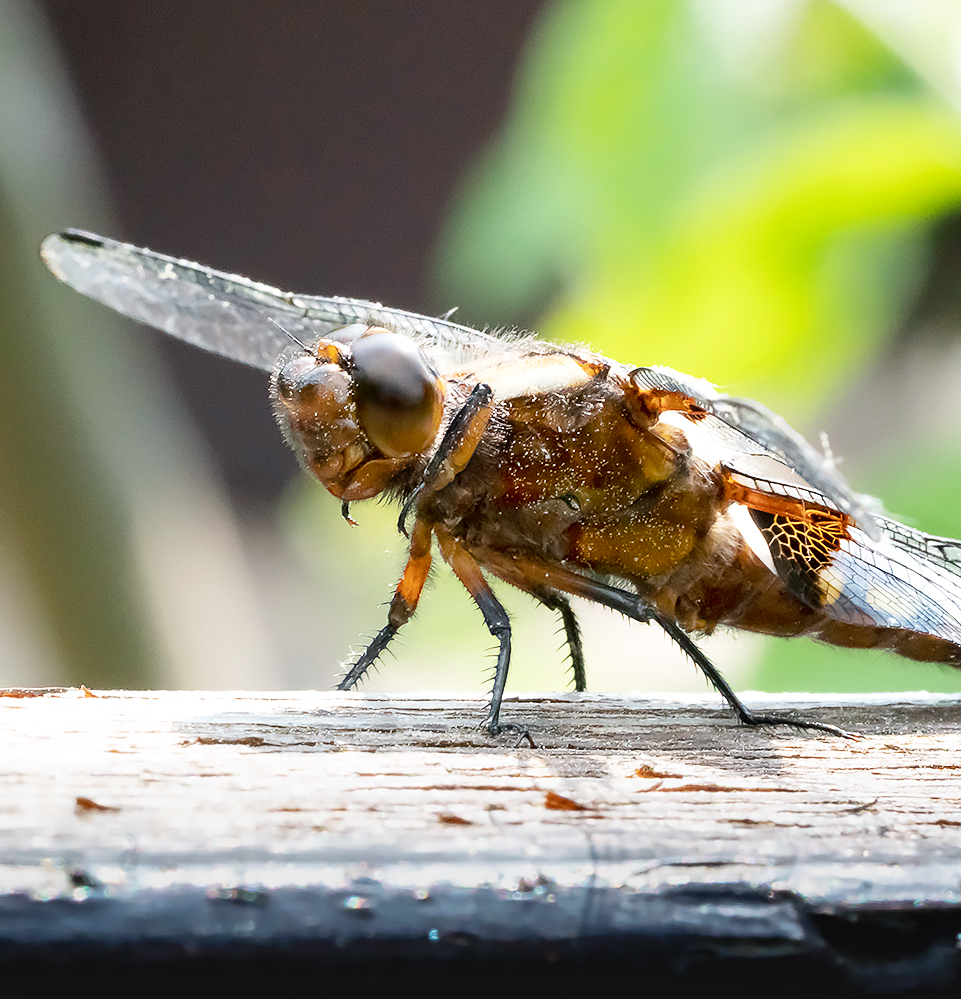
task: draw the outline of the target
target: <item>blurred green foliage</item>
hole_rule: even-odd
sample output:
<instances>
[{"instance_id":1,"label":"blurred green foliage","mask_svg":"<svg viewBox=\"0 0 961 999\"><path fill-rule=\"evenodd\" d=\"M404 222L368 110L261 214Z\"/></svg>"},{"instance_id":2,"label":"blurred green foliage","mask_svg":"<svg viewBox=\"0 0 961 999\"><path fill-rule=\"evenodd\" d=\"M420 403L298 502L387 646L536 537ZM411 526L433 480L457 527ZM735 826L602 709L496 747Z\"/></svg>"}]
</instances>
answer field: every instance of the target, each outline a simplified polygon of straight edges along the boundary
<instances>
[{"instance_id":1,"label":"blurred green foliage","mask_svg":"<svg viewBox=\"0 0 961 999\"><path fill-rule=\"evenodd\" d=\"M38 291L40 267L22 249L36 245L22 236L4 186L0 181L0 382L0 535L18 570L18 582L28 587L44 616L46 641L57 651L63 680L103 687L150 687L156 679L157 657L140 597L123 498L111 480L83 423L60 363L65 352L51 342L45 296Z\"/></svg>"},{"instance_id":2,"label":"blurred green foliage","mask_svg":"<svg viewBox=\"0 0 961 999\"><path fill-rule=\"evenodd\" d=\"M955 109L843 5L820 0L755 4L732 0L561 0L546 8L520 71L514 107L501 134L468 177L453 207L438 256L437 283L445 301L458 301L469 321L532 322L543 336L587 344L622 361L665 364L707 378L735 394L756 396L805 429L817 428L816 413L864 372L903 320L928 270L931 225L961 207L961 121ZM755 681L768 689L960 689L958 674L885 656L777 641ZM855 487L883 495L887 505L930 531L961 534L961 475L944 474L944 466L961 455L934 448L865 474Z\"/></svg>"}]
</instances>

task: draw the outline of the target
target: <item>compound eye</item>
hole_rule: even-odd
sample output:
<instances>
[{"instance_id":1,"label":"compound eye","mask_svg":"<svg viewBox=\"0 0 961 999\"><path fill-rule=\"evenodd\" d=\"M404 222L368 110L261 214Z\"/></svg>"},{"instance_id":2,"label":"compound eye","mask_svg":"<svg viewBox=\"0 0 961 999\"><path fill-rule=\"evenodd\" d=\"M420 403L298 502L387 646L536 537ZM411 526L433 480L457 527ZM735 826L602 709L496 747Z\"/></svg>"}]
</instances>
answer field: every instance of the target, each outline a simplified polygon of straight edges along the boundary
<instances>
[{"instance_id":1,"label":"compound eye","mask_svg":"<svg viewBox=\"0 0 961 999\"><path fill-rule=\"evenodd\" d=\"M444 392L442 382L429 366L415 343L407 337L376 327L352 343L354 398L359 420L368 438L385 456L393 458L407 457L422 451L433 441L441 422Z\"/></svg>"}]
</instances>

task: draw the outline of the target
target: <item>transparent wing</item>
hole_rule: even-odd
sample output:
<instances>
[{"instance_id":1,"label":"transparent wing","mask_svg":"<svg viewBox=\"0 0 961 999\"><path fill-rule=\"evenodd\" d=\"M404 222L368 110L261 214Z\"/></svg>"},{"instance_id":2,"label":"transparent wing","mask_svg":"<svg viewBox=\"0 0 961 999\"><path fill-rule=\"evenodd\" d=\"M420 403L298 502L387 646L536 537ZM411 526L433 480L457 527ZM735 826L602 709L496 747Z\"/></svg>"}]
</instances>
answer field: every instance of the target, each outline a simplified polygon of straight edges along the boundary
<instances>
[{"instance_id":1,"label":"transparent wing","mask_svg":"<svg viewBox=\"0 0 961 999\"><path fill-rule=\"evenodd\" d=\"M961 645L961 542L928 535L865 509L865 498L855 493L836 469L830 457L817 451L782 419L755 401L721 395L708 383L664 368L643 368L631 373L638 387L677 394L698 404L692 412L666 412L659 417L682 427L696 453L722 469L733 496L747 507L768 549L777 572L791 592L832 619L858 625L874 625L932 635Z\"/></svg>"},{"instance_id":2,"label":"transparent wing","mask_svg":"<svg viewBox=\"0 0 961 999\"><path fill-rule=\"evenodd\" d=\"M826 600L821 606L834 618L858 623L859 615L866 615L875 624L933 635L961 645L961 564L937 551L937 545L948 540L932 538L892 521L882 520L885 535L879 543L874 543L855 527L850 527L830 565L821 572ZM958 543L947 541L957 553Z\"/></svg>"},{"instance_id":3,"label":"transparent wing","mask_svg":"<svg viewBox=\"0 0 961 999\"><path fill-rule=\"evenodd\" d=\"M344 298L295 295L237 276L89 233L71 230L46 238L40 252L49 269L69 286L125 315L209 351L268 371L272 370L279 355L290 348L291 340L270 319L301 340L309 342L329 336L334 329L357 323L387 327L415 338L439 370L489 352L510 350L510 342L445 320L383 307L379 303Z\"/></svg>"}]
</instances>

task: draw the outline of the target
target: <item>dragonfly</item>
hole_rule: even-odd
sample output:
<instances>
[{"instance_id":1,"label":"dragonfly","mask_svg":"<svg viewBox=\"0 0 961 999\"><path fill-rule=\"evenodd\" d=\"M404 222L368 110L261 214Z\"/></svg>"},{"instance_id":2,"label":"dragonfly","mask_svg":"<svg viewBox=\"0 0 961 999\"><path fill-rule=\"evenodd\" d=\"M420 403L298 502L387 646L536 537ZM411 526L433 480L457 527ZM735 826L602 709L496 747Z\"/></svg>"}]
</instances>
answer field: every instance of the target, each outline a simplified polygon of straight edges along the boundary
<instances>
[{"instance_id":1,"label":"dragonfly","mask_svg":"<svg viewBox=\"0 0 961 999\"><path fill-rule=\"evenodd\" d=\"M279 424L303 467L342 503L343 516L351 523L350 504L383 494L400 505L398 528L409 540L407 561L391 600L385 626L349 665L338 689L355 688L415 612L437 552L472 597L499 649L484 727L491 737L510 731L533 742L526 727L500 719L511 654L511 623L490 582L506 581L560 615L577 691L587 689L582 637L570 597L583 598L662 629L697 666L745 726L785 725L843 736L849 733L820 721L749 710L694 640L724 627L777 636L807 636L838 646L888 649L911 659L961 666L961 542L922 533L883 514L842 478L828 449L817 449L762 403L721 393L709 382L663 367L626 365L579 347L561 346L518 332L493 333L359 299L289 294L264 284L77 229L47 237L41 251L47 266L66 284L116 311L208 351L270 372L270 395Z\"/></svg>"}]
</instances>

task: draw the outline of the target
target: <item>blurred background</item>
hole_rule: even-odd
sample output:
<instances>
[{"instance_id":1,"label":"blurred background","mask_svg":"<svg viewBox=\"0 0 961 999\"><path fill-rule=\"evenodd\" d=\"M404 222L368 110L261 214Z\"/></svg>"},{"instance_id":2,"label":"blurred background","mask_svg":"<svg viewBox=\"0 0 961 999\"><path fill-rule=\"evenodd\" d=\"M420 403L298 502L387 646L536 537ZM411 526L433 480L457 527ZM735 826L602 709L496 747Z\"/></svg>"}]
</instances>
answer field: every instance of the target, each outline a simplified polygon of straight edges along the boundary
<instances>
[{"instance_id":1,"label":"blurred background","mask_svg":"<svg viewBox=\"0 0 961 999\"><path fill-rule=\"evenodd\" d=\"M265 376L135 327L57 284L37 258L42 237L66 226L86 228L303 293L349 295L434 314L458 305L460 322L535 328L545 337L585 343L623 362L667 364L768 404L814 440L825 430L855 489L882 497L887 510L931 533L961 537L961 3L942 0L528 0L485 5L434 0L275 3L0 0L0 686L82 683L92 687L329 688L349 652L378 630L404 557L392 510L372 501L353 508L358 529L341 521L338 503L299 471L271 419ZM703 647L738 688L819 691L961 689L961 674L883 655L745 635L717 635ZM365 689L478 689L487 684L494 646L474 605L440 566L415 618ZM704 690L696 670L652 630L581 604L592 690ZM500 587L517 627L510 690L565 689L570 679L554 616Z\"/></svg>"}]
</instances>

